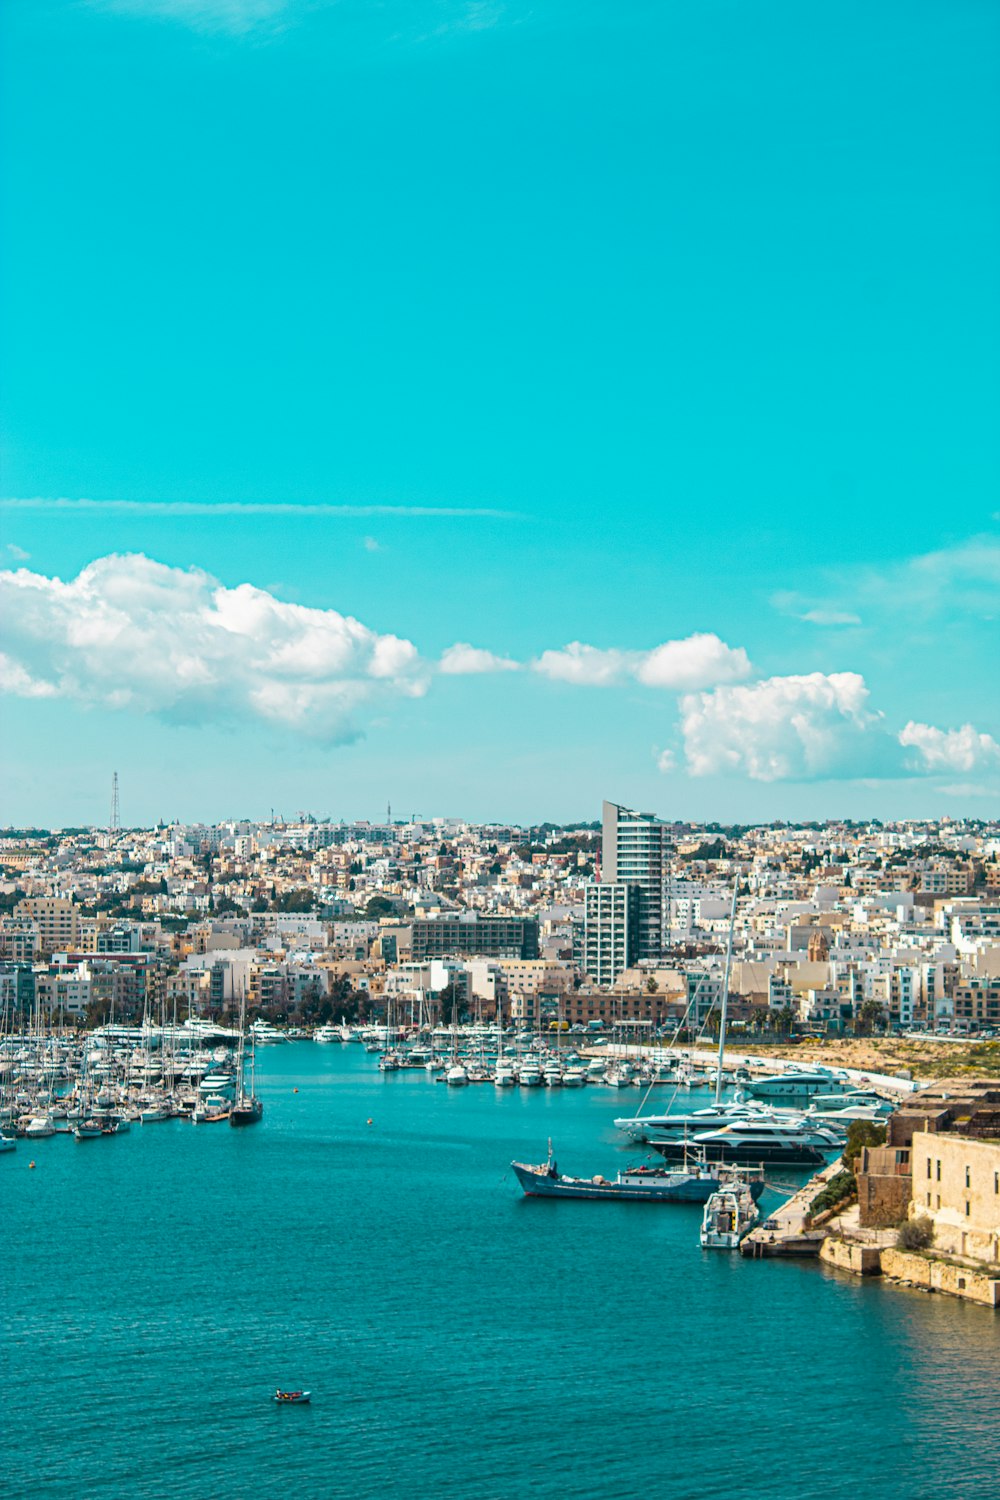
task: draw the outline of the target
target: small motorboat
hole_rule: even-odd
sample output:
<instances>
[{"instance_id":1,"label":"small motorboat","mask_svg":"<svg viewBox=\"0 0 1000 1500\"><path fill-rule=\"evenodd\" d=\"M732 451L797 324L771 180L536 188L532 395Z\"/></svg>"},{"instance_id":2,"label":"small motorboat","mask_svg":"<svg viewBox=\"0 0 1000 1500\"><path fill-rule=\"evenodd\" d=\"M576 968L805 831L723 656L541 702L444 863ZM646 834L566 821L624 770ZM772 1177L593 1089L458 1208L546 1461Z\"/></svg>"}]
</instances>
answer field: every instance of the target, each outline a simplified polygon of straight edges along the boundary
<instances>
[{"instance_id":1,"label":"small motorboat","mask_svg":"<svg viewBox=\"0 0 1000 1500\"><path fill-rule=\"evenodd\" d=\"M278 1388L273 1397L274 1402L285 1404L308 1404L311 1397L311 1392L307 1390L283 1390Z\"/></svg>"}]
</instances>

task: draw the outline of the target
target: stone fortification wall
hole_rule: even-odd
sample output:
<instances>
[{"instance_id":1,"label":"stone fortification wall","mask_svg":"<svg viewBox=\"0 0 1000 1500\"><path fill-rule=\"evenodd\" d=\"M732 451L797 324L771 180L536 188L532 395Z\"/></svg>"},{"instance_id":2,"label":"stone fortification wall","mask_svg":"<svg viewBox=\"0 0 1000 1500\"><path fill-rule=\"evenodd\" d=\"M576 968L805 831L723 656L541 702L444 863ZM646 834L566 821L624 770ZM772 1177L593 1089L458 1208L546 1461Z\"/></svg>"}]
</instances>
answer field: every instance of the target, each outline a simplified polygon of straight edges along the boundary
<instances>
[{"instance_id":1,"label":"stone fortification wall","mask_svg":"<svg viewBox=\"0 0 1000 1500\"><path fill-rule=\"evenodd\" d=\"M839 1239L835 1237L828 1237L822 1244L819 1254L821 1260L839 1269L858 1275L877 1275L881 1273L880 1251L877 1247Z\"/></svg>"},{"instance_id":2,"label":"stone fortification wall","mask_svg":"<svg viewBox=\"0 0 1000 1500\"><path fill-rule=\"evenodd\" d=\"M918 1253L886 1248L881 1253L882 1274L898 1281L904 1281L930 1291L939 1291L984 1303L993 1307L1000 1307L1000 1277L987 1273L977 1272L965 1267Z\"/></svg>"}]
</instances>

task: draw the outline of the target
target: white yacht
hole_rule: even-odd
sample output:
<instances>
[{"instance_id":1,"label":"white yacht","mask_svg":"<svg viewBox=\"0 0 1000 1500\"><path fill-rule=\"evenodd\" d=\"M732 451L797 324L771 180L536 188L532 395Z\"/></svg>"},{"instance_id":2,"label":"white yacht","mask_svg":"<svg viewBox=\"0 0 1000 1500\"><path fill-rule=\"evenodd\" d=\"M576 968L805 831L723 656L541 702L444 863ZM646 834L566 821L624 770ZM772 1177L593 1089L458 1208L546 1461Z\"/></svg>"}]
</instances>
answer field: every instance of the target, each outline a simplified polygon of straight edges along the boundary
<instances>
[{"instance_id":1,"label":"white yacht","mask_svg":"<svg viewBox=\"0 0 1000 1500\"><path fill-rule=\"evenodd\" d=\"M847 1087L842 1087L837 1076L827 1070L820 1069L809 1072L785 1072L758 1079L743 1085L746 1092L756 1099L785 1099L805 1102L816 1096L848 1091Z\"/></svg>"},{"instance_id":2,"label":"white yacht","mask_svg":"<svg viewBox=\"0 0 1000 1500\"><path fill-rule=\"evenodd\" d=\"M269 1023L261 1019L253 1022L249 1029L251 1037L255 1046L265 1045L286 1044L288 1040L287 1036Z\"/></svg>"},{"instance_id":3,"label":"white yacht","mask_svg":"<svg viewBox=\"0 0 1000 1500\"><path fill-rule=\"evenodd\" d=\"M700 1242L703 1248L737 1249L741 1241L754 1226L758 1218L758 1211L749 1186L744 1182L732 1182L715 1191L706 1202L700 1234Z\"/></svg>"},{"instance_id":4,"label":"white yacht","mask_svg":"<svg viewBox=\"0 0 1000 1500\"><path fill-rule=\"evenodd\" d=\"M823 1166L827 1156L842 1150L843 1138L838 1133L817 1123L806 1129L793 1123L783 1124L765 1120L734 1119L729 1124L682 1135L673 1135L651 1139L650 1146L671 1162L680 1159L689 1148L705 1152L706 1161L750 1165L771 1164Z\"/></svg>"},{"instance_id":5,"label":"white yacht","mask_svg":"<svg viewBox=\"0 0 1000 1500\"><path fill-rule=\"evenodd\" d=\"M800 1111L778 1109L753 1102L733 1102L725 1104L716 1104L690 1111L616 1118L614 1122L616 1127L638 1142L673 1135L682 1135L713 1128L720 1128L736 1120L746 1120L799 1123L804 1117Z\"/></svg>"},{"instance_id":6,"label":"white yacht","mask_svg":"<svg viewBox=\"0 0 1000 1500\"><path fill-rule=\"evenodd\" d=\"M329 1022L317 1028L313 1035L313 1041L322 1044L343 1043L342 1027Z\"/></svg>"}]
</instances>

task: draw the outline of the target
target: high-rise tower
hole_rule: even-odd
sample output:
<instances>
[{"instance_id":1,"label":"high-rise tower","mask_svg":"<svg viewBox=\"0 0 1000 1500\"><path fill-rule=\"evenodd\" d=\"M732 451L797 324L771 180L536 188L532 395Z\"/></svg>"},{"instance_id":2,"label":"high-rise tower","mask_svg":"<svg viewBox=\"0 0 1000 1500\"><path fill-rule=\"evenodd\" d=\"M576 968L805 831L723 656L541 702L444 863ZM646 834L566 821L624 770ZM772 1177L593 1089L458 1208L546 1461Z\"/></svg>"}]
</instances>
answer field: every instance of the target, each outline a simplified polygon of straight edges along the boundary
<instances>
[{"instance_id":1,"label":"high-rise tower","mask_svg":"<svg viewBox=\"0 0 1000 1500\"><path fill-rule=\"evenodd\" d=\"M112 788L111 813L109 827L109 832L113 834L120 831L119 786L118 772L113 771Z\"/></svg>"},{"instance_id":2,"label":"high-rise tower","mask_svg":"<svg viewBox=\"0 0 1000 1500\"><path fill-rule=\"evenodd\" d=\"M650 814L637 812L605 800L602 809L602 882L638 887L638 902L636 941L638 959L659 958L663 950L663 903L664 877L669 865L672 842L669 826Z\"/></svg>"}]
</instances>

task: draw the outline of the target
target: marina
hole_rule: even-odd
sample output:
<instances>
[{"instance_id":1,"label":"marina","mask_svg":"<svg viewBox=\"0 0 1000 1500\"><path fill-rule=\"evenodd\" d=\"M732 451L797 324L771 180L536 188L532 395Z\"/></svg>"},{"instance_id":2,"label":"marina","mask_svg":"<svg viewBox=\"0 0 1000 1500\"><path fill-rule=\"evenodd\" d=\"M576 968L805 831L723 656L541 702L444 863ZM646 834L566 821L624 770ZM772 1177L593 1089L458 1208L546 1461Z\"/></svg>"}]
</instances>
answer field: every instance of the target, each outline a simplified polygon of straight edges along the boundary
<instances>
[{"instance_id":1,"label":"marina","mask_svg":"<svg viewBox=\"0 0 1000 1500\"><path fill-rule=\"evenodd\" d=\"M303 1041L261 1050L256 1075L265 1117L256 1131L190 1129L182 1117L132 1131L110 1148L72 1148L57 1136L41 1139L0 1162L4 1213L17 1242L37 1245L36 1257L9 1259L4 1272L4 1362L23 1376L6 1391L8 1493L157 1500L164 1494L198 1500L209 1490L317 1494L314 1477L336 1463L337 1491L371 1500L421 1491L483 1499L516 1492L528 1470L543 1500L562 1496L595 1427L614 1422L617 1442L589 1452L582 1494L652 1486L668 1500L691 1500L711 1487L717 1456L701 1421L724 1379L755 1373L778 1320L797 1348L793 1379L771 1384L766 1409L746 1399L747 1454L767 1489L828 1498L862 1482L861 1456L841 1471L842 1490L815 1472L810 1424L802 1419L800 1389L819 1390L833 1418L828 1434L847 1453L860 1370L869 1408L885 1425L885 1469L863 1479L870 1500L897 1500L900 1485L933 1494L961 1462L969 1500L990 1498L1000 1450L992 1415L997 1330L982 1310L842 1279L813 1260L800 1267L765 1266L699 1248L703 1203L646 1211L627 1201L591 1211L527 1201L506 1162L532 1160L551 1135L561 1160L613 1179L637 1153L615 1127L621 1093L613 1088L441 1088L420 1068L383 1075L361 1045L331 1047ZM985 1437L972 1460L957 1430L945 1427L924 1441L941 1379ZM107 1224L130 1250L127 1276L94 1253L92 1223ZM312 1392L303 1421L278 1421L274 1390ZM780 1206L800 1176L786 1173L760 1196L762 1218ZM52 1257L60 1263L59 1323L39 1267ZM209 1363L212 1377L203 1399L191 1403L191 1376ZM647 1434L680 1427L668 1459ZM131 1392L128 1432L117 1423L122 1387ZM498 1413L516 1442L493 1442ZM892 1421L902 1403L917 1426Z\"/></svg>"}]
</instances>

